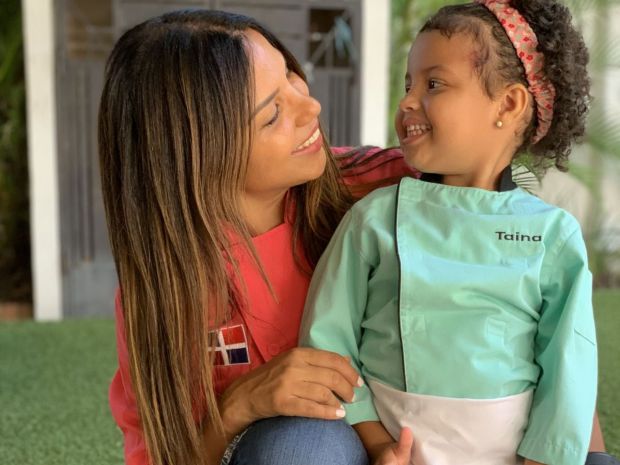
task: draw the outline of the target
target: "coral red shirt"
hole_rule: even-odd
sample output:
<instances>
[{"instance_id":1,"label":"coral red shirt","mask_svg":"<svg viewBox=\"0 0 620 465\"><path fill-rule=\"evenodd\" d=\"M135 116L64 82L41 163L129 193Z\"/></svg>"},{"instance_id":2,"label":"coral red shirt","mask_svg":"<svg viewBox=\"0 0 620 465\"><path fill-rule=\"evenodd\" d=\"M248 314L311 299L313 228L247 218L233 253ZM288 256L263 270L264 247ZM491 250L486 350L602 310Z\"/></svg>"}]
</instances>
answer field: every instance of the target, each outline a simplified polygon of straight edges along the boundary
<instances>
[{"instance_id":1,"label":"coral red shirt","mask_svg":"<svg viewBox=\"0 0 620 465\"><path fill-rule=\"evenodd\" d=\"M220 394L238 377L268 361L275 356L296 346L299 328L310 278L301 271L296 264L292 252L292 224L286 221L273 229L252 239L266 274L277 297L276 301L248 253L240 248L236 254L239 260L240 273L247 287L247 308L238 313L218 332L217 363L214 374L216 394ZM115 306L117 347L119 367L111 382L109 397L112 414L124 435L125 460L127 465L148 465L149 461L131 381L128 352L125 338L123 312L118 291ZM334 148L335 155L347 153L352 156L340 160L345 184L352 186L367 185L371 189L394 183L404 176L416 174L405 163L399 150Z\"/></svg>"}]
</instances>

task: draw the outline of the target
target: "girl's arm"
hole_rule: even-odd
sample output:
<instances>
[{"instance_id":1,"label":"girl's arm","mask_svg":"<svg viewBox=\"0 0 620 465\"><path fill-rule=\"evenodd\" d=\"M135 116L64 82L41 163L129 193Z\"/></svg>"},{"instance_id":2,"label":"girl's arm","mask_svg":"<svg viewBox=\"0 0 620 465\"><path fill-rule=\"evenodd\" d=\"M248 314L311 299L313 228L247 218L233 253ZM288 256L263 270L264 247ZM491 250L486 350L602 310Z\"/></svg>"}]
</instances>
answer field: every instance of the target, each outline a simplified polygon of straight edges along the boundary
<instances>
[{"instance_id":1,"label":"girl's arm","mask_svg":"<svg viewBox=\"0 0 620 465\"><path fill-rule=\"evenodd\" d=\"M359 423L353 426L365 447L371 460L371 463L375 463L384 451L396 443L392 437L387 431L380 421L368 421Z\"/></svg>"},{"instance_id":2,"label":"girl's arm","mask_svg":"<svg viewBox=\"0 0 620 465\"><path fill-rule=\"evenodd\" d=\"M598 416L598 412L595 412L594 417L593 427L591 436L589 448L589 452L605 452L606 450ZM524 462L524 465L545 465L537 462L526 459Z\"/></svg>"},{"instance_id":3,"label":"girl's arm","mask_svg":"<svg viewBox=\"0 0 620 465\"><path fill-rule=\"evenodd\" d=\"M398 441L395 441L380 422L376 421L358 423L353 426L365 447L367 451L372 463L376 465L407 465L410 463L413 444L413 437L411 432L408 428L404 428L401 433Z\"/></svg>"},{"instance_id":4,"label":"girl's arm","mask_svg":"<svg viewBox=\"0 0 620 465\"><path fill-rule=\"evenodd\" d=\"M541 368L541 373L535 390L527 429L519 449L519 454L526 458L553 465L567 463L584 464L590 442L597 387L597 364L596 339L592 306L592 277L589 271L585 247L578 224L573 219L569 225L571 233L558 239L549 249L540 271L543 302L539 318L534 350L535 361Z\"/></svg>"},{"instance_id":5,"label":"girl's arm","mask_svg":"<svg viewBox=\"0 0 620 465\"><path fill-rule=\"evenodd\" d=\"M364 239L370 236L357 209L358 204L345 214L315 269L309 289L300 329L299 346L313 347L333 352L349 357L354 368L360 373L362 365L358 348L361 341L362 325L368 293L368 281L371 275L377 255L376 246L371 239ZM355 390L355 401L344 404L347 422L352 425L365 421L379 421L368 386L364 385ZM367 251L372 258L366 256Z\"/></svg>"},{"instance_id":6,"label":"girl's arm","mask_svg":"<svg viewBox=\"0 0 620 465\"><path fill-rule=\"evenodd\" d=\"M606 449L602 432L597 412L595 410L594 420L589 450L591 452L605 452Z\"/></svg>"}]
</instances>

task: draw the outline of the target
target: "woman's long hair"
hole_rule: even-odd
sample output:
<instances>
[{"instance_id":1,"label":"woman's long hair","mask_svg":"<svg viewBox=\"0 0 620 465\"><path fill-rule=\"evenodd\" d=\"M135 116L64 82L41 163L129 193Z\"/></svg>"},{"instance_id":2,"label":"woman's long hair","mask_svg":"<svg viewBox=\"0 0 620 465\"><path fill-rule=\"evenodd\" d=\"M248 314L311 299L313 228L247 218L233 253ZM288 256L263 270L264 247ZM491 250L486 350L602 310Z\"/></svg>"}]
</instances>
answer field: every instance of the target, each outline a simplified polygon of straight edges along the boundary
<instances>
[{"instance_id":1,"label":"woman's long hair","mask_svg":"<svg viewBox=\"0 0 620 465\"><path fill-rule=\"evenodd\" d=\"M240 212L240 194L243 190L251 139L251 115L254 105L252 68L243 31L256 30L284 55L289 69L304 77L298 62L273 35L249 17L213 11L194 10L169 13L145 22L126 32L118 41L108 61L100 107L98 134L103 195L112 249L119 277L132 381L149 456L153 465L188 465L200 462L202 421L210 421L223 432L212 380L213 361L208 332L229 316L239 303L230 270L236 268L231 253L231 231L243 238L256 258L248 229ZM304 257L297 262L315 264L351 201L348 191L341 185L335 161L329 156L325 172L319 179L291 189L295 208L293 254L300 243ZM209 415L203 420L199 414L206 409Z\"/></svg>"}]
</instances>

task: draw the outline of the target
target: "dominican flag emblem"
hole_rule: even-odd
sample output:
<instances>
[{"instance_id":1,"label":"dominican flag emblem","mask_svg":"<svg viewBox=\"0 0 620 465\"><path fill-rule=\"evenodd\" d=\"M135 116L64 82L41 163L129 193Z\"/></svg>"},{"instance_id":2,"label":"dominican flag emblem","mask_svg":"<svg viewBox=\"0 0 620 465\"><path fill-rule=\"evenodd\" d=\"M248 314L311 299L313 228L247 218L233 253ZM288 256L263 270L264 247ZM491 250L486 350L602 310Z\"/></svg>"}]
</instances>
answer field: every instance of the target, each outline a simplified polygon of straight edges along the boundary
<instances>
[{"instance_id":1,"label":"dominican flag emblem","mask_svg":"<svg viewBox=\"0 0 620 465\"><path fill-rule=\"evenodd\" d=\"M250 364L248 345L244 327L242 324L234 326L221 328L213 332L216 337L216 347L212 349L216 351L214 364L227 366L231 365Z\"/></svg>"}]
</instances>

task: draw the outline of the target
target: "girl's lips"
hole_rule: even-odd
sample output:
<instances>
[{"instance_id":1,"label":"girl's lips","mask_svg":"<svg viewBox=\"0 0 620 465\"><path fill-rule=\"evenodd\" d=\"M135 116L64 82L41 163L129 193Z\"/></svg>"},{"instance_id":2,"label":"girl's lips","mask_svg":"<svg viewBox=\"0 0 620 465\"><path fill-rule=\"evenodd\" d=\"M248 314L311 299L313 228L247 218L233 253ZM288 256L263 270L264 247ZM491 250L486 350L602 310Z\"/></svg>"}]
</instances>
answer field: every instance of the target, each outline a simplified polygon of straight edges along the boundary
<instances>
[{"instance_id":1,"label":"girl's lips","mask_svg":"<svg viewBox=\"0 0 620 465\"><path fill-rule=\"evenodd\" d=\"M415 144L426 136L431 132L427 131L420 134L414 135L409 135L409 136L405 133L400 139L401 146L402 145L413 145Z\"/></svg>"},{"instance_id":2,"label":"girl's lips","mask_svg":"<svg viewBox=\"0 0 620 465\"><path fill-rule=\"evenodd\" d=\"M292 153L293 155L298 156L307 154L314 153L321 149L323 145L323 139L318 126L308 139L308 140L315 139L313 142L306 146L304 146L294 150Z\"/></svg>"},{"instance_id":3,"label":"girl's lips","mask_svg":"<svg viewBox=\"0 0 620 465\"><path fill-rule=\"evenodd\" d=\"M406 117L401 122L401 126L399 132L400 143L404 145L409 145L417 143L420 140L428 133L432 131L432 126L427 122L418 118Z\"/></svg>"}]
</instances>

